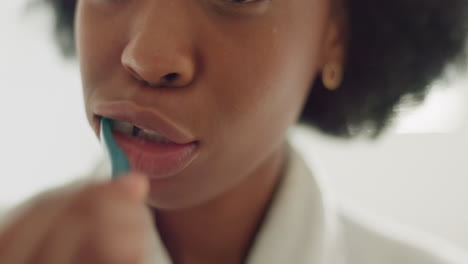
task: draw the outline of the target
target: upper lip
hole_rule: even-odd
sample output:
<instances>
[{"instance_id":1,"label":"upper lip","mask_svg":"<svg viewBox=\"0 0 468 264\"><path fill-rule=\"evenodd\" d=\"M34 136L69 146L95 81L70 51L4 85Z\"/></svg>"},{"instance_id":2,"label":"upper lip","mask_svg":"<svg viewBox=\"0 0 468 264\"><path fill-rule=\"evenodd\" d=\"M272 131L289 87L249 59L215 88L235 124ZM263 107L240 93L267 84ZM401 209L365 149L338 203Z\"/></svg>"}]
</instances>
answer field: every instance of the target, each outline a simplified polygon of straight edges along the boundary
<instances>
[{"instance_id":1,"label":"upper lip","mask_svg":"<svg viewBox=\"0 0 468 264\"><path fill-rule=\"evenodd\" d=\"M187 131L177 126L166 119L158 112L152 109L140 106L133 102L126 101L124 102L118 102L106 103L98 105L94 108L94 114L100 117L105 117L110 119L123 121L131 123L139 128L158 132L161 135L171 141L178 144L187 144L196 141L192 135Z\"/></svg>"}]
</instances>

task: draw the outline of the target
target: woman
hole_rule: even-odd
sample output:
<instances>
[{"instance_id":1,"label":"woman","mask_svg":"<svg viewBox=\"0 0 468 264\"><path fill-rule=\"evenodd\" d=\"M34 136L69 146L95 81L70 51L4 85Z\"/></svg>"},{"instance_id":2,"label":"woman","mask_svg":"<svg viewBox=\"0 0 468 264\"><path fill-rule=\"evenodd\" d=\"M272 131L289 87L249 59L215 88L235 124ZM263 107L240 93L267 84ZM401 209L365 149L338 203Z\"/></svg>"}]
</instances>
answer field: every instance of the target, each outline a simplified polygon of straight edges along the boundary
<instances>
[{"instance_id":1,"label":"woman","mask_svg":"<svg viewBox=\"0 0 468 264\"><path fill-rule=\"evenodd\" d=\"M297 121L309 124L329 135L349 138L364 134L376 138L391 120L396 105L404 99L421 100L428 85L442 74L446 66L462 60L468 29L468 9L464 0L376 1L354 0L238 0L50 0L58 19L57 33L66 55L77 55L80 66L87 117L97 136L101 117L112 119L116 140L129 158L133 171L116 181L108 181L60 190L36 199L9 224L0 238L0 263L9 263L278 263L464 263L453 255L449 256L376 230L356 220L344 209L331 206L318 184L314 174L288 142L287 132Z\"/></svg>"}]
</instances>

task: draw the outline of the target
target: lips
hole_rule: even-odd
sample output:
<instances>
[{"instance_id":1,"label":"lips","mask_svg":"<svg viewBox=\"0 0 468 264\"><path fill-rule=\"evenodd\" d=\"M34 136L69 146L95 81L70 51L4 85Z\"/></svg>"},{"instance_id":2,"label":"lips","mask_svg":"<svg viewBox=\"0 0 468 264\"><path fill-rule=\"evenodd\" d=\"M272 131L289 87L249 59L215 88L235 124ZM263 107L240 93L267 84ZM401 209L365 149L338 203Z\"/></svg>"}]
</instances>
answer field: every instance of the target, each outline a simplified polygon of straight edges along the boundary
<instances>
[{"instance_id":1,"label":"lips","mask_svg":"<svg viewBox=\"0 0 468 264\"><path fill-rule=\"evenodd\" d=\"M171 122L161 114L155 110L143 107L131 102L124 101L126 102L118 102L102 104L95 107L94 114L98 116L104 116L110 119L124 121L132 124L142 129L153 131L155 131L164 137L177 144L186 144L197 140L186 130Z\"/></svg>"},{"instance_id":2,"label":"lips","mask_svg":"<svg viewBox=\"0 0 468 264\"><path fill-rule=\"evenodd\" d=\"M184 130L165 119L157 112L153 110L139 106L131 102L120 102L116 103L110 103L97 106L93 112L98 116L103 116L112 120L113 124L113 134L117 143L127 156L132 170L140 171L145 173L152 178L159 179L167 178L175 175L184 169L196 158L199 142L185 130Z\"/></svg>"}]
</instances>

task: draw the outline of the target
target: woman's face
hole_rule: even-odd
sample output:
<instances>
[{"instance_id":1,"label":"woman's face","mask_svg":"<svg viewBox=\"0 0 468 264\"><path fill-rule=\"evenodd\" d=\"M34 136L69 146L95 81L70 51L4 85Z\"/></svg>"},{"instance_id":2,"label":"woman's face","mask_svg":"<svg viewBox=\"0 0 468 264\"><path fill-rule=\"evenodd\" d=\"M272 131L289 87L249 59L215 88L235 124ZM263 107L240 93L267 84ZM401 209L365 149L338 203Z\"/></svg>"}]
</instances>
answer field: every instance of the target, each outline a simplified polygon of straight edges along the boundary
<instances>
[{"instance_id":1,"label":"woman's face","mask_svg":"<svg viewBox=\"0 0 468 264\"><path fill-rule=\"evenodd\" d=\"M78 9L76 25L78 54L80 62L87 116L97 135L99 131L97 115L102 114L101 109L119 112L118 107L128 106L137 112L143 109L154 113L159 118L182 131L186 137L197 141L196 158L173 177L162 180L151 180L150 203L159 208L179 208L192 206L211 200L260 171L268 171L268 167L275 166L273 157L282 149L287 130L298 118L310 88L318 72L329 57L332 49L325 40L330 32L330 0L170 0L78 0Z\"/></svg>"}]
</instances>

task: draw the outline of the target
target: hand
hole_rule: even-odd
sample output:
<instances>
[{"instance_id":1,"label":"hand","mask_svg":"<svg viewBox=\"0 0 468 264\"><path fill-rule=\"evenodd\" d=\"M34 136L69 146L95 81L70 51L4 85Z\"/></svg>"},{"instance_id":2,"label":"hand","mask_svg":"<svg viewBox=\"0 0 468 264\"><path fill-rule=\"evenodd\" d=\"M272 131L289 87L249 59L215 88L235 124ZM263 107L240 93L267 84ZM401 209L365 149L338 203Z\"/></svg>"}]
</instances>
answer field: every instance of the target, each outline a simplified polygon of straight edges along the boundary
<instances>
[{"instance_id":1,"label":"hand","mask_svg":"<svg viewBox=\"0 0 468 264\"><path fill-rule=\"evenodd\" d=\"M0 235L0 263L17 264L70 264L74 263L101 264L143 264L146 239L145 235L152 230L152 222L150 214L144 202L149 189L149 185L146 178L137 174L130 174L112 182L86 185L77 190L53 194L37 201L13 221L8 226Z\"/></svg>"}]
</instances>

